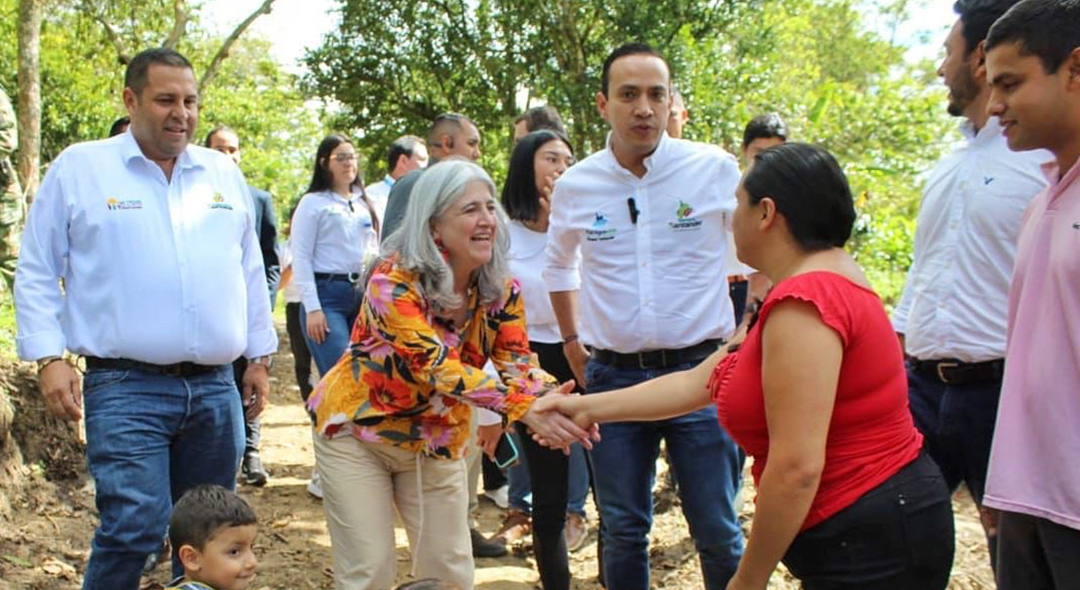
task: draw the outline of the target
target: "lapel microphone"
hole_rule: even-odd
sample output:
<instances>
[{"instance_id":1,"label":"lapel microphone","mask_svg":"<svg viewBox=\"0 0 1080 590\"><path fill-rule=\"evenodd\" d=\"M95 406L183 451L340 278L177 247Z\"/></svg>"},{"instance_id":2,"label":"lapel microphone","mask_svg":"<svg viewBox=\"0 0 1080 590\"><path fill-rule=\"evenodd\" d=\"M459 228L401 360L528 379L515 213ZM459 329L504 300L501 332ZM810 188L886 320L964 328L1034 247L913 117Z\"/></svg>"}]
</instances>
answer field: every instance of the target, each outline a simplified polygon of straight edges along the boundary
<instances>
[{"instance_id":1,"label":"lapel microphone","mask_svg":"<svg viewBox=\"0 0 1080 590\"><path fill-rule=\"evenodd\" d=\"M632 224L636 225L640 211L636 208L636 204L634 198L630 196L627 201L630 217Z\"/></svg>"}]
</instances>

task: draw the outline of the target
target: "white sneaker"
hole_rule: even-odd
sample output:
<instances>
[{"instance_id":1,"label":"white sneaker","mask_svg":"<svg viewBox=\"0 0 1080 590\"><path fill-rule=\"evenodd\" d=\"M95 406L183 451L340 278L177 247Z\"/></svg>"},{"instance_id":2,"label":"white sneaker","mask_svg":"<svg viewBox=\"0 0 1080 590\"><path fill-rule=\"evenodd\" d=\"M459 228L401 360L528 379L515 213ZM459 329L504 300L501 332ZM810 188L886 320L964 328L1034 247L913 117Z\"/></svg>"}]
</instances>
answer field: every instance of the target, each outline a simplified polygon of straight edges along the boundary
<instances>
[{"instance_id":1,"label":"white sneaker","mask_svg":"<svg viewBox=\"0 0 1080 590\"><path fill-rule=\"evenodd\" d=\"M508 485L504 485L494 490L486 490L484 493L485 496L500 508L505 509L509 508L508 497Z\"/></svg>"},{"instance_id":2,"label":"white sneaker","mask_svg":"<svg viewBox=\"0 0 1080 590\"><path fill-rule=\"evenodd\" d=\"M307 486L307 492L316 498L323 499L323 492L321 484L321 479L318 471L313 469L310 481Z\"/></svg>"}]
</instances>

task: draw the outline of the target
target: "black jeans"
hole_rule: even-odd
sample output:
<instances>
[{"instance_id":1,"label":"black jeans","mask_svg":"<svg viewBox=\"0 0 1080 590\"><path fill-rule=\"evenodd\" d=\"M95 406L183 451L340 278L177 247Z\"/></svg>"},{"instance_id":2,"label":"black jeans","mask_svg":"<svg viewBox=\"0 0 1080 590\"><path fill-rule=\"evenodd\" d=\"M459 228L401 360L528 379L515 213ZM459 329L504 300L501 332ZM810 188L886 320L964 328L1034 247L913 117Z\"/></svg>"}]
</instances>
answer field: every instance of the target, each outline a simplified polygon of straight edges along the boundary
<instances>
[{"instance_id":1,"label":"black jeans","mask_svg":"<svg viewBox=\"0 0 1080 590\"><path fill-rule=\"evenodd\" d=\"M297 302L288 302L286 306L285 314L287 331L290 343L290 348L294 358L294 374L300 390L302 400L306 403L313 390L313 386L311 382L311 372L312 357L306 343L300 318L301 304ZM314 423L314 417L309 411L309 415Z\"/></svg>"},{"instance_id":2,"label":"black jeans","mask_svg":"<svg viewBox=\"0 0 1080 590\"><path fill-rule=\"evenodd\" d=\"M1014 512L1001 511L999 520L997 581L999 590L1064 590L1080 588L1080 530L1069 528L1046 519Z\"/></svg>"},{"instance_id":3,"label":"black jeans","mask_svg":"<svg viewBox=\"0 0 1080 590\"><path fill-rule=\"evenodd\" d=\"M518 422L516 427L527 461L532 488L532 509L533 547L543 590L569 590L571 579L564 529L568 502L568 458L559 450L547 449L534 442L523 424ZM530 347L537 355L541 367L562 383L573 378L573 374L563 352L561 344L530 342Z\"/></svg>"},{"instance_id":4,"label":"black jeans","mask_svg":"<svg viewBox=\"0 0 1080 590\"><path fill-rule=\"evenodd\" d=\"M954 525L949 491L937 466L924 451L917 459L843 510L797 536L783 559L791 573L800 580L806 590L943 590L947 587L954 554Z\"/></svg>"}]
</instances>

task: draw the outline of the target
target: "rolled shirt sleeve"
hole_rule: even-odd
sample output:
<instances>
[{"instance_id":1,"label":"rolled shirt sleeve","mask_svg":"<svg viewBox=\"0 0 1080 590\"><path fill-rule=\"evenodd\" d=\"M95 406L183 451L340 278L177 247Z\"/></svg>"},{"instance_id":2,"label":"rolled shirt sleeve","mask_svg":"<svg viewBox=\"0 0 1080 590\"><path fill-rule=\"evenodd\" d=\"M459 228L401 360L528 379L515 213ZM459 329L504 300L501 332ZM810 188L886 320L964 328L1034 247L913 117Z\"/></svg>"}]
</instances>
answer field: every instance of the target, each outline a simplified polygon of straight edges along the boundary
<instances>
[{"instance_id":1,"label":"rolled shirt sleeve","mask_svg":"<svg viewBox=\"0 0 1080 590\"><path fill-rule=\"evenodd\" d=\"M546 251L546 265L543 271L543 278L549 292L575 291L580 289L581 281L579 268L581 260L580 252L581 232L570 224L573 217L573 202L562 186L557 182L553 193Z\"/></svg>"}]
</instances>

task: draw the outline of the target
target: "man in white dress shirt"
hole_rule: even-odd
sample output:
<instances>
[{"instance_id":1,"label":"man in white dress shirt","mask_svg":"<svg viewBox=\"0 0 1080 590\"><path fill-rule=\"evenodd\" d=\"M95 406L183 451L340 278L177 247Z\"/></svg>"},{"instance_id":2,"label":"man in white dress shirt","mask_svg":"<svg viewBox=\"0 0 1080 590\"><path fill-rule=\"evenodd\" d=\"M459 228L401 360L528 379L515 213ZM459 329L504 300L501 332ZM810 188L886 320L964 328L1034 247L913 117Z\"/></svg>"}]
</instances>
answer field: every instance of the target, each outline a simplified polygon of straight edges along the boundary
<instances>
[{"instance_id":1,"label":"man in white dress shirt","mask_svg":"<svg viewBox=\"0 0 1080 590\"><path fill-rule=\"evenodd\" d=\"M671 107L669 67L656 51L643 44L627 44L615 50L605 61L597 106L611 128L606 148L569 169L555 184L544 275L570 365L590 393L626 387L664 374L690 368L716 350L735 328L731 302L723 281L727 241L740 171L733 156L716 147L672 138L664 132ZM604 576L608 589L639 590L649 589L648 538L652 520L651 492L660 440L664 439L678 483L683 509L699 554L706 588L724 590L743 552L743 539L733 506L739 480L740 460L736 445L720 427L713 408L655 422L605 424L592 453L602 521Z\"/></svg>"},{"instance_id":2,"label":"man in white dress shirt","mask_svg":"<svg viewBox=\"0 0 1080 590\"><path fill-rule=\"evenodd\" d=\"M945 41L946 55L938 71L949 91L948 113L965 119L960 128L967 142L940 161L927 181L917 220L913 260L901 300L893 314L893 323L907 354L910 403L917 427L924 433L928 450L953 490L963 482L981 507L1001 387L1006 343L1007 298L1022 215L1028 203L1047 183L1038 166L1053 157L1047 152L1010 152L998 119L986 114L990 88L987 82L983 42L991 25L1018 0L961 0L954 5L959 17ZM983 518L994 564L996 529L987 512Z\"/></svg>"},{"instance_id":3,"label":"man in white dress shirt","mask_svg":"<svg viewBox=\"0 0 1080 590\"><path fill-rule=\"evenodd\" d=\"M17 270L15 295L20 357L38 362L41 390L51 413L75 421L85 412L88 464L95 481L99 521L82 587L89 590L136 590L145 557L159 548L174 501L192 486L209 483L233 488L244 442L243 406L232 377L231 361L243 354L250 362L243 379L243 402L250 417L262 411L267 392L269 355L278 348L247 185L238 168L223 154L189 144L196 127L198 110L197 84L189 61L171 49L149 49L132 58L126 73L123 99L132 120L129 133L69 147L51 163L28 216ZM86 359L84 384L62 356L65 349Z\"/></svg>"},{"instance_id":4,"label":"man in white dress shirt","mask_svg":"<svg viewBox=\"0 0 1080 590\"><path fill-rule=\"evenodd\" d=\"M429 157L424 140L414 135L404 135L394 140L390 146L387 157L387 173L382 180L365 187L365 192L374 205L379 221L383 220L386 207L391 189L397 180L413 170L427 168Z\"/></svg>"}]
</instances>

